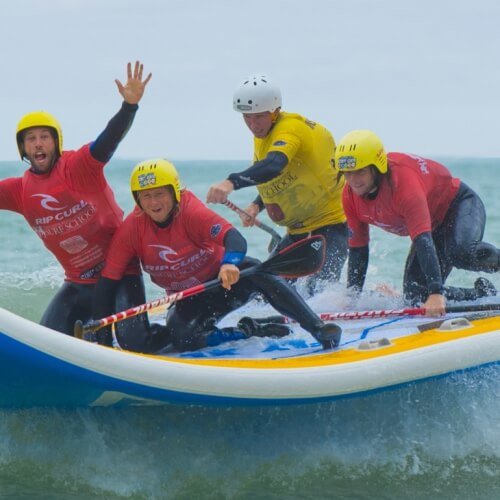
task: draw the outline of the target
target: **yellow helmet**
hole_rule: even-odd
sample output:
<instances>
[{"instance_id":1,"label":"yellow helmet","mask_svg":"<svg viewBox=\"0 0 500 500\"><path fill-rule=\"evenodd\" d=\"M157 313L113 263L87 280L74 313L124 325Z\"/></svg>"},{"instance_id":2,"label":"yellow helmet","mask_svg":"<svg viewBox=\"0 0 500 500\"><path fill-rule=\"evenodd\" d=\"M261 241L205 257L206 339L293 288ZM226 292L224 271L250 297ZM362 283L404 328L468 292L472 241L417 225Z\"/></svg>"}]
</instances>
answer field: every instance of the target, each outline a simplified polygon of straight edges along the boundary
<instances>
[{"instance_id":1,"label":"yellow helmet","mask_svg":"<svg viewBox=\"0 0 500 500\"><path fill-rule=\"evenodd\" d=\"M135 166L131 174L130 185L133 196L137 201L136 193L144 190L166 186L172 186L176 201L180 203L180 183L177 171L173 164L164 159L152 159L143 161Z\"/></svg>"},{"instance_id":2,"label":"yellow helmet","mask_svg":"<svg viewBox=\"0 0 500 500\"><path fill-rule=\"evenodd\" d=\"M335 154L335 166L342 172L355 171L374 165L382 175L387 172L387 156L385 152L383 144L377 135L368 130L354 130L345 135L340 141L337 146Z\"/></svg>"},{"instance_id":3,"label":"yellow helmet","mask_svg":"<svg viewBox=\"0 0 500 500\"><path fill-rule=\"evenodd\" d=\"M61 126L54 116L44 111L37 111L26 114L22 117L17 126L16 133L16 138L19 152L22 160L25 155L24 150L22 145L23 141L23 132L30 128L37 127L47 127L53 129L57 135L56 144L57 150L59 157L62 153L63 147L63 138Z\"/></svg>"}]
</instances>

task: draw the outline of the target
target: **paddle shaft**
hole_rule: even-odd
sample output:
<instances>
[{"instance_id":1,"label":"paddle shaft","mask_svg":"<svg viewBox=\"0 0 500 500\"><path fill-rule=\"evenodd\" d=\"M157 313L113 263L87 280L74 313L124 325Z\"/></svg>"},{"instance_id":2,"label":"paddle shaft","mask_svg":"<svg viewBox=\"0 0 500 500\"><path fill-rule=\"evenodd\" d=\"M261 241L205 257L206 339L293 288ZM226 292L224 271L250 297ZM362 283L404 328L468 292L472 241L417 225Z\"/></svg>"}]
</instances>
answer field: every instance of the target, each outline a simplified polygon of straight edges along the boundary
<instances>
[{"instance_id":1,"label":"paddle shaft","mask_svg":"<svg viewBox=\"0 0 500 500\"><path fill-rule=\"evenodd\" d=\"M255 226L265 231L271 235L271 241L268 247L270 253L278 244L281 240L281 236L273 229L269 226L259 220L255 217L254 222ZM232 210L242 216L246 217L248 220L252 218L251 216L239 207L229 200L226 200L225 205Z\"/></svg>"},{"instance_id":2,"label":"paddle shaft","mask_svg":"<svg viewBox=\"0 0 500 500\"><path fill-rule=\"evenodd\" d=\"M150 310L164 305L168 305L188 297L193 296L222 285L219 279L214 279L207 282L195 286L180 292L167 295L166 296L128 309L98 320L93 320L83 326L83 333L91 331L95 331L112 324L138 315ZM255 267L259 266L246 269L240 272L240 279L256 272Z\"/></svg>"},{"instance_id":3,"label":"paddle shaft","mask_svg":"<svg viewBox=\"0 0 500 500\"><path fill-rule=\"evenodd\" d=\"M425 315L425 308L405 308L401 309L379 310L359 311L347 312L325 313L318 314L323 321L341 320L356 320L368 318L393 317L402 316L421 316ZM490 311L500 310L500 304L475 304L477 305L459 306L450 306L446 307L446 312L450 313L471 312ZM294 322L288 318L278 316L275 316L277 322L281 317L283 322Z\"/></svg>"}]
</instances>

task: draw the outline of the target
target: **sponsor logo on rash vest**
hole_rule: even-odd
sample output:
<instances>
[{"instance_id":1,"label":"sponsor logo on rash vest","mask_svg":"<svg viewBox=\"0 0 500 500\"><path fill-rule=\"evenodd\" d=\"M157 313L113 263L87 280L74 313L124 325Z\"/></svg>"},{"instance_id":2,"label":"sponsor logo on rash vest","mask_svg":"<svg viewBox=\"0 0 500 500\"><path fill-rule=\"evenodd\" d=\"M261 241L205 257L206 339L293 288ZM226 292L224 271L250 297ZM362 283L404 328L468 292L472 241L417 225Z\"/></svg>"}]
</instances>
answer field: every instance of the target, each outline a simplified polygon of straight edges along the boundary
<instances>
[{"instance_id":1,"label":"sponsor logo on rash vest","mask_svg":"<svg viewBox=\"0 0 500 500\"><path fill-rule=\"evenodd\" d=\"M85 200L81 200L76 204L70 207L61 204L55 197L45 194L33 194L32 198L40 198L40 203L43 208L52 213L42 217L37 217L34 222L34 230L42 239L49 237L75 231L79 229L95 216L96 212L96 208Z\"/></svg>"},{"instance_id":2,"label":"sponsor logo on rash vest","mask_svg":"<svg viewBox=\"0 0 500 500\"><path fill-rule=\"evenodd\" d=\"M144 270L149 273L153 273L161 271L173 271L174 273L181 272L186 268L189 268L192 272L200 267L200 266L205 264L205 259L202 258L212 253L206 249L200 249L197 253L186 256L187 257L179 256L171 247L160 245L147 245L151 247L160 249L158 255L160 259L167 263L166 265L160 265L144 264Z\"/></svg>"},{"instance_id":3,"label":"sponsor logo on rash vest","mask_svg":"<svg viewBox=\"0 0 500 500\"><path fill-rule=\"evenodd\" d=\"M272 182L270 186L266 187L262 194L268 198L272 198L275 194L279 193L288 188L290 184L297 180L297 175L291 172L287 172L286 174L280 177L274 182Z\"/></svg>"}]
</instances>

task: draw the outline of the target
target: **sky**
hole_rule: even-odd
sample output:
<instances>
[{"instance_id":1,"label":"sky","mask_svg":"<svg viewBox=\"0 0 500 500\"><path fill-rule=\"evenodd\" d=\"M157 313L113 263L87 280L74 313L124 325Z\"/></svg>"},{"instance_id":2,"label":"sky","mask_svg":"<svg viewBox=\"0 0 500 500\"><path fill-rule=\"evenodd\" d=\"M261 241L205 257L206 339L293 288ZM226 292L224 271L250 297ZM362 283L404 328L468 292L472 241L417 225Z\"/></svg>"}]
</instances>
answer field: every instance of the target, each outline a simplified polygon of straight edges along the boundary
<instances>
[{"instance_id":1,"label":"sky","mask_svg":"<svg viewBox=\"0 0 500 500\"><path fill-rule=\"evenodd\" d=\"M284 111L299 113L328 127L337 141L351 129L371 129L380 136L388 150L432 156L500 157L500 2L496 0L299 0L26 0L11 0L0 4L1 83L0 160L16 160L15 126L23 114L42 109L55 115L63 127L64 149L74 149L95 139L120 106L122 100L113 80L126 81L126 62L139 59L153 75L142 100L134 124L115 155L120 158L142 159L162 156L171 159L243 160L252 158L252 137L241 116L232 109L232 94L247 76L265 72L282 90Z\"/></svg>"}]
</instances>

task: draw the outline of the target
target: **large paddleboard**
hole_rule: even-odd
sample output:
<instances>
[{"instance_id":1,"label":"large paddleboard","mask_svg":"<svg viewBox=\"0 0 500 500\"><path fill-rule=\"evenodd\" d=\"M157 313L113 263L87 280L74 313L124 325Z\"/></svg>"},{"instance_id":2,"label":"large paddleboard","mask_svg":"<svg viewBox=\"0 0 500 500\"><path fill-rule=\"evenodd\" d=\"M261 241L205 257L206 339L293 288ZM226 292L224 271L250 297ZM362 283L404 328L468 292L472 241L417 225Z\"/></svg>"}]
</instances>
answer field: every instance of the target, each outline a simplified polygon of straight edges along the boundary
<instances>
[{"instance_id":1,"label":"large paddleboard","mask_svg":"<svg viewBox=\"0 0 500 500\"><path fill-rule=\"evenodd\" d=\"M424 317L400 317L339 322L344 331L340 348L333 351L324 351L312 337L296 325L292 334L281 339L255 338L233 342L191 353L163 356L143 355L100 346L55 332L0 308L0 407L72 406L119 406L173 403L231 405L272 405L309 403L362 395L436 377L442 377L458 371L478 368L500 362L500 315L485 317L457 315L436 322Z\"/></svg>"}]
</instances>

